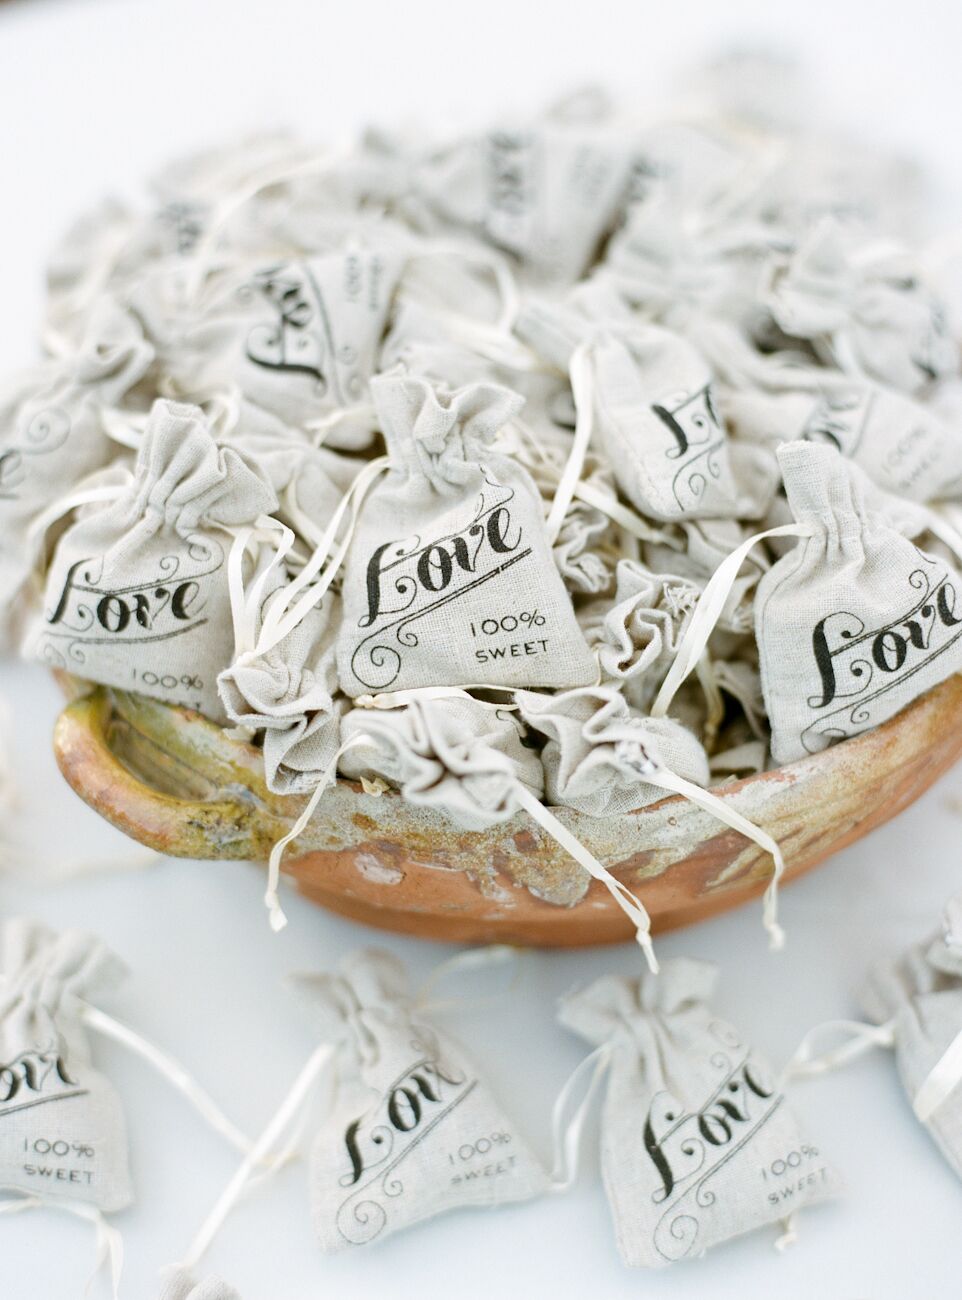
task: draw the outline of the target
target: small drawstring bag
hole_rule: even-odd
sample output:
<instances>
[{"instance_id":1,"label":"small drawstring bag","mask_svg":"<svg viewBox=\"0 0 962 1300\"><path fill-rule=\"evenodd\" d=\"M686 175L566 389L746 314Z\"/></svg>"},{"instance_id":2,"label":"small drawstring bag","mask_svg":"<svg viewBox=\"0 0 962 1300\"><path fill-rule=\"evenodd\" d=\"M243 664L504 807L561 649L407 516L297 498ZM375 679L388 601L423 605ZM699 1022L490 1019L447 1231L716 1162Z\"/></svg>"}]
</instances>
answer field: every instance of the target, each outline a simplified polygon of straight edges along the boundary
<instances>
[{"instance_id":1,"label":"small drawstring bag","mask_svg":"<svg viewBox=\"0 0 962 1300\"><path fill-rule=\"evenodd\" d=\"M547 1190L546 1173L458 1045L428 1022L411 997L403 964L386 952L369 949L349 956L336 974L304 976L298 979L324 1040L332 1046L333 1099L315 1137L311 1154L312 1219L322 1250L331 1252L368 1243L450 1209L465 1207L487 1208L531 1199Z\"/></svg>"},{"instance_id":2,"label":"small drawstring bag","mask_svg":"<svg viewBox=\"0 0 962 1300\"><path fill-rule=\"evenodd\" d=\"M32 557L27 533L32 520L89 474L106 466L119 450L106 434L102 408L119 404L145 376L154 354L133 318L108 299L101 300L92 313L76 354L46 362L17 377L0 396L0 603L5 619L13 612L15 600L30 576Z\"/></svg>"},{"instance_id":3,"label":"small drawstring bag","mask_svg":"<svg viewBox=\"0 0 962 1300\"><path fill-rule=\"evenodd\" d=\"M351 248L301 261L282 262L255 269L235 267L206 281L194 301L185 302L155 280L139 286L131 300L144 319L158 349L167 392L189 401L220 391L234 392L271 422L278 432L298 433L323 420L328 445L346 450L369 447L374 433L367 393L404 259L398 251Z\"/></svg>"},{"instance_id":4,"label":"small drawstring bag","mask_svg":"<svg viewBox=\"0 0 962 1300\"><path fill-rule=\"evenodd\" d=\"M316 546L354 479L367 462L321 445L316 447L304 434L282 429L260 410L243 402L238 409L236 424L219 435L224 444L233 448L261 471L278 497L277 518L289 524L310 547Z\"/></svg>"},{"instance_id":5,"label":"small drawstring bag","mask_svg":"<svg viewBox=\"0 0 962 1300\"><path fill-rule=\"evenodd\" d=\"M565 692L551 696L525 692L518 695L519 708L527 724L548 738L542 754L548 802L595 817L615 816L634 811L665 797L665 789L645 782L644 759L654 772L667 769L685 781L707 786L709 777L707 757L695 734L671 719L648 720L631 708L621 693L610 684Z\"/></svg>"},{"instance_id":6,"label":"small drawstring bag","mask_svg":"<svg viewBox=\"0 0 962 1300\"><path fill-rule=\"evenodd\" d=\"M614 225L627 192L632 156L625 143L597 128L544 122L493 129L478 137L460 141L420 160L412 175L412 202L423 210L425 224L450 225L476 233L495 246L515 256L532 279L564 285L579 278L596 253L602 239Z\"/></svg>"},{"instance_id":7,"label":"small drawstring bag","mask_svg":"<svg viewBox=\"0 0 962 1300\"><path fill-rule=\"evenodd\" d=\"M138 455L134 480L109 503L77 520L62 536L48 574L43 612L35 618L27 647L33 657L84 678L196 709L219 722L225 718L217 692L217 675L233 658L234 639L226 565L229 542L237 528L251 524L278 504L266 481L233 450L213 441L200 408L159 401L154 404Z\"/></svg>"},{"instance_id":8,"label":"small drawstring bag","mask_svg":"<svg viewBox=\"0 0 962 1300\"><path fill-rule=\"evenodd\" d=\"M364 698L343 720L340 772L347 777L368 782L379 778L398 788L406 801L440 810L466 830L485 830L522 810L593 878L602 882L636 928L635 938L653 969L657 969L647 911L629 888L613 876L543 802L544 772L535 741L517 709L478 700L456 689L425 690Z\"/></svg>"},{"instance_id":9,"label":"small drawstring bag","mask_svg":"<svg viewBox=\"0 0 962 1300\"><path fill-rule=\"evenodd\" d=\"M520 691L516 697L524 721L549 739L541 755L548 801L594 817L625 815L650 805L668 793L682 795L716 819L741 833L773 857L773 875L764 896L763 921L773 949L781 948L785 938L777 919L778 884L784 872L784 861L777 841L709 790L709 767L704 748L692 730L667 717L646 717L633 710L613 685L602 685L549 696ZM638 940L653 971L658 971L650 940L650 920L645 909L633 893L590 856L571 833L564 830L546 808L541 810L547 828L594 876L603 882L636 925ZM529 809L538 820L538 809Z\"/></svg>"},{"instance_id":10,"label":"small drawstring bag","mask_svg":"<svg viewBox=\"0 0 962 1300\"><path fill-rule=\"evenodd\" d=\"M945 562L919 549L870 508L845 460L830 447L797 442L779 448L779 461L800 540L761 580L755 600L756 630L766 707L772 729L772 754L778 763L789 763L887 720L928 689L962 668L962 607L958 607L962 578Z\"/></svg>"},{"instance_id":11,"label":"small drawstring bag","mask_svg":"<svg viewBox=\"0 0 962 1300\"><path fill-rule=\"evenodd\" d=\"M772 731L771 752L777 764L788 764L882 723L962 667L962 612L955 609L962 579L947 562L918 548L898 529L917 519L922 508L884 493L833 448L813 443L791 442L777 450L793 520L744 540L710 578L651 711L664 717L680 684L699 662L740 569L751 549L767 538L795 538L797 543L761 578L755 600L755 627L765 704Z\"/></svg>"},{"instance_id":12,"label":"small drawstring bag","mask_svg":"<svg viewBox=\"0 0 962 1300\"><path fill-rule=\"evenodd\" d=\"M685 520L680 526L684 536L684 548L677 551L661 542L649 543L643 547L643 559L648 568L656 572L666 571L696 584L702 590L717 569L733 552L743 546L749 531L736 519ZM717 619L718 629L741 635L752 632L754 592L760 578L770 565L767 556L757 551L748 556L732 583Z\"/></svg>"},{"instance_id":13,"label":"small drawstring bag","mask_svg":"<svg viewBox=\"0 0 962 1300\"><path fill-rule=\"evenodd\" d=\"M629 703L645 713L669 668L702 588L689 579L669 573L653 573L642 564L630 559L622 559L617 563L615 599L606 598L592 602L580 611L579 620L589 645L597 656L603 680L618 683Z\"/></svg>"},{"instance_id":14,"label":"small drawstring bag","mask_svg":"<svg viewBox=\"0 0 962 1300\"><path fill-rule=\"evenodd\" d=\"M220 1278L215 1276L209 1276L198 1282L187 1270L175 1269L164 1280L159 1300L241 1300L240 1294L231 1286Z\"/></svg>"},{"instance_id":15,"label":"small drawstring bag","mask_svg":"<svg viewBox=\"0 0 962 1300\"><path fill-rule=\"evenodd\" d=\"M394 374L377 377L370 386L388 447L391 471L371 489L359 512L343 580L344 621L338 647L339 685L348 696L440 686L571 686L592 681L596 671L550 551L539 494L525 469L490 445L500 428L519 410L522 399L508 390L491 384L471 385L448 394L415 377Z\"/></svg>"},{"instance_id":16,"label":"small drawstring bag","mask_svg":"<svg viewBox=\"0 0 962 1300\"><path fill-rule=\"evenodd\" d=\"M734 517L738 512L738 490L729 456L727 433L715 409L710 371L698 353L683 337L653 325L638 325L623 337L604 335L590 345L598 436L624 495L640 513L668 523L684 519Z\"/></svg>"},{"instance_id":17,"label":"small drawstring bag","mask_svg":"<svg viewBox=\"0 0 962 1300\"><path fill-rule=\"evenodd\" d=\"M72 930L58 935L32 922L12 921L0 927L0 1127L0 1187L56 1201L83 1202L105 1212L121 1210L132 1201L126 1126L119 1096L111 1084L94 1068L82 1018L85 1000L118 983L126 971L99 940Z\"/></svg>"},{"instance_id":18,"label":"small drawstring bag","mask_svg":"<svg viewBox=\"0 0 962 1300\"><path fill-rule=\"evenodd\" d=\"M398 789L408 803L441 810L464 830L483 830L510 817L517 809L516 791L520 784L537 800L543 796L544 775L540 759L528 741L526 730L514 710L457 693L434 698L428 690L393 708L390 695L348 712L342 720L342 739L346 748L339 761L340 774L353 780L380 778Z\"/></svg>"},{"instance_id":19,"label":"small drawstring bag","mask_svg":"<svg viewBox=\"0 0 962 1300\"><path fill-rule=\"evenodd\" d=\"M774 391L735 389L722 393L721 404L739 447L742 439L773 450L784 441L801 440L826 443L860 466L880 488L912 501L924 502L962 495L962 444L955 429L932 408L896 390L853 380L843 387L834 382L822 388Z\"/></svg>"},{"instance_id":20,"label":"small drawstring bag","mask_svg":"<svg viewBox=\"0 0 962 1300\"><path fill-rule=\"evenodd\" d=\"M897 960L876 964L860 996L865 1010L875 1023L891 1027L898 1073L918 1119L924 1123L949 1164L962 1178L962 974L962 895L957 895L947 904L941 933L925 943L912 947Z\"/></svg>"},{"instance_id":21,"label":"small drawstring bag","mask_svg":"<svg viewBox=\"0 0 962 1300\"><path fill-rule=\"evenodd\" d=\"M807 1140L765 1060L711 1007L718 969L708 963L683 958L666 961L660 976L637 979L606 975L585 989L562 999L558 1021L593 1045L594 1087L606 1071L608 1080L602 1118L601 1153L602 1172L621 1257L628 1266L655 1268L700 1255L715 1245L761 1227L781 1223L797 1210L836 1194L840 1180ZM573 1142L567 1142L567 1184L573 1179ZM555 1114L564 1111L564 1093Z\"/></svg>"},{"instance_id":22,"label":"small drawstring bag","mask_svg":"<svg viewBox=\"0 0 962 1300\"><path fill-rule=\"evenodd\" d=\"M235 620L236 659L218 676L218 690L226 714L234 724L254 732L263 731L262 753L268 789L283 794L301 794L314 789L335 755L339 742L339 722L344 702L337 700L336 637L340 623L338 598L330 593L275 645L260 646L258 641L270 612L271 598L266 599L247 640ZM283 599L283 590L274 590L273 599Z\"/></svg>"},{"instance_id":23,"label":"small drawstring bag","mask_svg":"<svg viewBox=\"0 0 962 1300\"><path fill-rule=\"evenodd\" d=\"M777 323L789 336L810 341L824 361L853 376L867 377L910 394L959 372L959 349L948 328L945 308L921 281L917 265L904 251L886 241L875 240L859 226L826 216L812 227L789 257L772 259L766 300Z\"/></svg>"}]
</instances>

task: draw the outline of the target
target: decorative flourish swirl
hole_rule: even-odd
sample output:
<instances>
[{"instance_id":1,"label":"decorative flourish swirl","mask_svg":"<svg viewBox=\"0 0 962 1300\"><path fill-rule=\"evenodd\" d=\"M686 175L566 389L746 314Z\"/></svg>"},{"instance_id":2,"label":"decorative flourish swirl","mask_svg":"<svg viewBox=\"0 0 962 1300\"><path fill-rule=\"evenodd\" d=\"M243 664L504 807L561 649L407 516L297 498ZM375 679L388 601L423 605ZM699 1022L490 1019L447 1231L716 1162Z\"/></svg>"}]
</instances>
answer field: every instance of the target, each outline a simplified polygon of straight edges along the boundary
<instances>
[{"instance_id":1,"label":"decorative flourish swirl","mask_svg":"<svg viewBox=\"0 0 962 1300\"><path fill-rule=\"evenodd\" d=\"M347 1242L358 1245L365 1244L376 1238L382 1232L387 1220L387 1215L382 1205L373 1200L349 1201L343 1203L337 1213L336 1222L338 1229Z\"/></svg>"},{"instance_id":2,"label":"decorative flourish swirl","mask_svg":"<svg viewBox=\"0 0 962 1300\"><path fill-rule=\"evenodd\" d=\"M702 502L711 486L721 478L721 470L718 459L724 445L723 440L719 439L683 464L672 479L672 493L678 505L683 511Z\"/></svg>"},{"instance_id":3,"label":"decorative flourish swirl","mask_svg":"<svg viewBox=\"0 0 962 1300\"><path fill-rule=\"evenodd\" d=\"M57 450L64 445L70 433L72 421L66 411L58 407L48 407L36 413L30 421L25 432L25 440L28 445L23 449L33 454L46 454Z\"/></svg>"}]
</instances>

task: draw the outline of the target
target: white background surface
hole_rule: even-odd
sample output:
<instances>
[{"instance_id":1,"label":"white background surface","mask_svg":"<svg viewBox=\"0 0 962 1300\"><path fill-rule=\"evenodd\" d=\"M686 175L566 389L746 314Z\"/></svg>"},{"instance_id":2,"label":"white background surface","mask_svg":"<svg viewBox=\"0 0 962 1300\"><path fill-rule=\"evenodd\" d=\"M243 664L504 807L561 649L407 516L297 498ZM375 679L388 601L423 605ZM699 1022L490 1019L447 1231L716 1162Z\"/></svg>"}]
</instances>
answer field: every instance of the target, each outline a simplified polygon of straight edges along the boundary
<instances>
[{"instance_id":1,"label":"white background surface","mask_svg":"<svg viewBox=\"0 0 962 1300\"><path fill-rule=\"evenodd\" d=\"M334 136L362 120L471 118L597 77L649 104L683 64L724 38L771 37L809 57L817 74L812 105L913 149L941 169L948 212L959 212L962 12L955 2L763 4L680 0L657 7L637 0L460 5L156 0L35 2L0 6L0 140L2 148L0 354L6 368L34 355L44 251L72 216L106 189L133 189L138 178L176 151L214 141L236 128L291 123L313 137ZM847 1196L803 1215L799 1245L779 1257L763 1232L656 1276L638 1277L619 1265L593 1155L570 1195L490 1214L457 1213L358 1254L324 1260L311 1242L304 1167L289 1168L268 1191L243 1203L208 1259L249 1300L542 1297L653 1295L663 1300L759 1297L887 1300L958 1293L962 1190L908 1110L889 1058L880 1054L842 1074L806 1085L796 1101L816 1141L848 1181ZM352 948L379 937L288 897L289 929L271 935L261 906L262 876L248 865L164 861L145 871L99 875L42 888L0 877L0 911L95 929L126 960L133 974L106 1007L179 1055L243 1127L258 1130L313 1047L307 1021L281 981L290 970L328 966ZM724 967L718 1008L778 1061L817 1019L858 1013L855 991L870 960L925 935L961 882L962 769L900 818L784 894L789 947L778 957L767 954L756 908L662 939L660 951L710 957ZM115 1219L127 1241L124 1298L153 1300L158 1268L177 1257L234 1167L234 1157L146 1067L108 1043L97 1057L122 1090L129 1119L137 1204ZM581 1056L580 1044L552 1024L557 995L607 970L636 971L634 948L533 956L519 996L463 1009L456 1026L512 1114L547 1158L549 1101ZM129 854L129 845L77 801L56 775L48 738L60 702L39 669L0 665L0 691L9 702L24 805L15 829L37 864ZM90 1229L47 1211L0 1221L0 1296L68 1300L81 1296L92 1255ZM419 977L450 950L385 937Z\"/></svg>"}]
</instances>

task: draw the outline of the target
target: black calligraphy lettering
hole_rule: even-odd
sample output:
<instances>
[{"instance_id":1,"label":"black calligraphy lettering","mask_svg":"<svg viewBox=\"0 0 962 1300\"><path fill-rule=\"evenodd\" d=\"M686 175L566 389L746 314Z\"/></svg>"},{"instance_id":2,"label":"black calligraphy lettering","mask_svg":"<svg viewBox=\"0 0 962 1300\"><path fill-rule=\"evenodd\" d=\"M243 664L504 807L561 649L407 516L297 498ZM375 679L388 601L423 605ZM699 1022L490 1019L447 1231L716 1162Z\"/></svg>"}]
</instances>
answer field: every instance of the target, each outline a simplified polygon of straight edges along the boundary
<instances>
[{"instance_id":1,"label":"black calligraphy lettering","mask_svg":"<svg viewBox=\"0 0 962 1300\"><path fill-rule=\"evenodd\" d=\"M908 646L906 639L898 633L890 629L881 633L873 639L872 648L872 657L874 662L883 672L897 672L903 665L907 656Z\"/></svg>"},{"instance_id":2,"label":"black calligraphy lettering","mask_svg":"<svg viewBox=\"0 0 962 1300\"><path fill-rule=\"evenodd\" d=\"M417 565L417 574L422 586L428 591L437 592L446 588L451 580L452 572L452 562L450 553L439 543L426 549L419 558Z\"/></svg>"},{"instance_id":3,"label":"black calligraphy lettering","mask_svg":"<svg viewBox=\"0 0 962 1300\"><path fill-rule=\"evenodd\" d=\"M491 513L487 522L487 537L492 550L498 554L505 554L516 550L521 541L521 529L517 528L517 535L513 541L509 541L509 530L512 522L509 511L501 505Z\"/></svg>"},{"instance_id":4,"label":"black calligraphy lettering","mask_svg":"<svg viewBox=\"0 0 962 1300\"><path fill-rule=\"evenodd\" d=\"M946 581L939 587L936 598L936 603L939 617L944 626L949 627L957 625L962 621L962 617L957 617L955 613L955 590L952 584Z\"/></svg>"}]
</instances>

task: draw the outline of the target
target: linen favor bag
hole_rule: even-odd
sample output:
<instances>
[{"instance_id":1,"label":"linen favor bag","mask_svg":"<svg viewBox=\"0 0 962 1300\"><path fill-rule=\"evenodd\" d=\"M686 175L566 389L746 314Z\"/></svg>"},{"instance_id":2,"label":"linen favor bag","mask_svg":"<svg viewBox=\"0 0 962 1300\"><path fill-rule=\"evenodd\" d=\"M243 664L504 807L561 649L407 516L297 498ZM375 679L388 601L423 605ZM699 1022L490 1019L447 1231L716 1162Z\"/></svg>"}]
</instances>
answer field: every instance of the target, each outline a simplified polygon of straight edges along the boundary
<instances>
[{"instance_id":1,"label":"linen favor bag","mask_svg":"<svg viewBox=\"0 0 962 1300\"><path fill-rule=\"evenodd\" d=\"M82 1001L117 983L126 972L120 962L94 937L72 930L57 935L39 923L15 919L0 928L0 1187L55 1201L84 1202L102 1211L118 1211L132 1200L125 1121L118 1096L112 1085L93 1067L85 1030L81 1022Z\"/></svg>"},{"instance_id":2,"label":"linen favor bag","mask_svg":"<svg viewBox=\"0 0 962 1300\"><path fill-rule=\"evenodd\" d=\"M408 803L441 810L463 829L482 830L508 818L517 810L519 785L539 800L544 792L544 775L540 760L516 711L462 695L445 698L419 698L393 709L354 708L344 716L341 729L344 749L339 761L340 774L352 779L380 778L398 789Z\"/></svg>"},{"instance_id":3,"label":"linen favor bag","mask_svg":"<svg viewBox=\"0 0 962 1300\"><path fill-rule=\"evenodd\" d=\"M613 601L610 596L590 603L580 612L579 619L587 640L597 656L603 680L618 683L630 704L644 712L659 689L702 590L694 581L671 573L656 573L633 559L620 559L616 568L616 586Z\"/></svg>"},{"instance_id":4,"label":"linen favor bag","mask_svg":"<svg viewBox=\"0 0 962 1300\"><path fill-rule=\"evenodd\" d=\"M279 587L266 599L255 626L251 646L238 646L237 658L218 676L218 688L224 709L232 723L263 734L262 749L267 787L277 793L306 793L314 788L335 756L339 740L339 724L344 701L335 701L337 686L335 644L340 623L338 599L331 593L275 645L262 649L256 642L274 600L283 599L283 587Z\"/></svg>"},{"instance_id":5,"label":"linen favor bag","mask_svg":"<svg viewBox=\"0 0 962 1300\"><path fill-rule=\"evenodd\" d=\"M31 521L75 489L87 475L107 465L120 451L107 435L103 410L119 405L146 375L154 355L135 319L106 298L93 309L77 351L65 359L49 360L13 379L0 394L0 604L4 621L12 611L12 603L29 578L34 558L28 535Z\"/></svg>"},{"instance_id":6,"label":"linen favor bag","mask_svg":"<svg viewBox=\"0 0 962 1300\"><path fill-rule=\"evenodd\" d=\"M178 293L171 296L163 282L147 281L131 296L159 350L167 392L196 402L218 393L235 393L276 430L302 434L312 423L323 429L329 446L350 449L368 447L374 435L366 384L376 368L377 355L405 258L395 249L351 247L312 258L257 266L231 267L204 282L195 301L184 303Z\"/></svg>"},{"instance_id":7,"label":"linen favor bag","mask_svg":"<svg viewBox=\"0 0 962 1300\"><path fill-rule=\"evenodd\" d=\"M884 515L870 507L861 488L861 478L837 451L827 446L793 441L777 451L788 500L799 531L799 541L760 580L755 601L755 622L764 696L772 730L772 754L778 764L792 762L891 718L912 700L962 667L962 579L946 561L921 550L896 530Z\"/></svg>"},{"instance_id":8,"label":"linen favor bag","mask_svg":"<svg viewBox=\"0 0 962 1300\"><path fill-rule=\"evenodd\" d=\"M473 384L449 393L415 377L394 374L377 377L370 386L390 456L390 471L364 499L346 564L343 585L344 620L338 648L340 686L349 697L428 686L572 686L594 681L595 669L546 539L541 499L526 470L492 446L499 430L520 409L522 398L494 384Z\"/></svg>"},{"instance_id":9,"label":"linen favor bag","mask_svg":"<svg viewBox=\"0 0 962 1300\"><path fill-rule=\"evenodd\" d=\"M867 1014L878 1024L891 1023L898 1073L919 1120L923 1122L952 1168L962 1178L962 956L962 895L957 895L947 904L942 931L927 942L912 947L895 961L879 962L870 974L860 998Z\"/></svg>"},{"instance_id":10,"label":"linen favor bag","mask_svg":"<svg viewBox=\"0 0 962 1300\"><path fill-rule=\"evenodd\" d=\"M679 335L653 325L643 325L620 337L605 335L592 344L598 435L624 495L643 515L669 522L685 519L734 517L738 512L738 489L729 456L727 433L716 410L710 370L695 348Z\"/></svg>"},{"instance_id":11,"label":"linen favor bag","mask_svg":"<svg viewBox=\"0 0 962 1300\"><path fill-rule=\"evenodd\" d=\"M759 389L725 391L720 403L735 437L774 449L783 442L793 440L824 442L858 464L881 489L913 501L926 502L962 495L962 438L939 411L900 392L874 384L857 382L815 384L816 372L812 372L813 388L776 392Z\"/></svg>"},{"instance_id":12,"label":"linen favor bag","mask_svg":"<svg viewBox=\"0 0 962 1300\"><path fill-rule=\"evenodd\" d=\"M368 1243L444 1211L461 1207L490 1207L529 1199L547 1190L547 1176L472 1065L453 1041L429 1024L411 997L402 963L384 951L370 950L352 954L334 975L299 976L298 985L308 997L323 1038L333 1046L333 1098L313 1144L311 1159L312 1218L322 1249L327 1253Z\"/></svg>"},{"instance_id":13,"label":"linen favor bag","mask_svg":"<svg viewBox=\"0 0 962 1300\"><path fill-rule=\"evenodd\" d=\"M134 480L111 503L78 519L62 537L48 575L43 612L34 621L27 649L35 658L84 678L190 707L220 721L225 717L217 693L217 675L232 660L234 640L226 565L232 532L274 508L277 500L265 480L234 451L213 441L200 408L159 401L153 406L138 455Z\"/></svg>"},{"instance_id":14,"label":"linen favor bag","mask_svg":"<svg viewBox=\"0 0 962 1300\"><path fill-rule=\"evenodd\" d=\"M949 330L945 306L925 285L917 265L904 251L874 237L861 226L826 216L809 230L789 257L772 259L767 300L776 322L787 335L809 341L825 362L853 375L869 377L910 394L933 383L959 373L959 349Z\"/></svg>"},{"instance_id":15,"label":"linen favor bag","mask_svg":"<svg viewBox=\"0 0 962 1300\"><path fill-rule=\"evenodd\" d=\"M414 201L422 206L428 223L451 225L475 233L515 257L533 279L563 284L579 279L593 258L604 235L612 228L626 195L633 157L629 145L597 128L547 121L497 128L427 156L414 170L412 188Z\"/></svg>"},{"instance_id":16,"label":"linen favor bag","mask_svg":"<svg viewBox=\"0 0 962 1300\"><path fill-rule=\"evenodd\" d=\"M608 1080L602 1116L601 1155L603 1176L622 1260L632 1267L659 1267L703 1253L715 1244L784 1219L795 1211L836 1193L839 1181L801 1131L765 1060L712 1007L718 969L709 963L683 958L665 961L660 976L632 979L609 975L560 1001L559 1022L597 1047L598 1069L607 1068Z\"/></svg>"},{"instance_id":17,"label":"linen favor bag","mask_svg":"<svg viewBox=\"0 0 962 1300\"><path fill-rule=\"evenodd\" d=\"M630 707L624 696L613 685L607 684L548 695L524 691L517 696L522 716L531 728L548 738L542 754L548 802L599 818L632 812L665 797L665 789L645 779L646 775L665 770L702 787L709 785L709 769L705 750L693 732L672 719L649 719Z\"/></svg>"},{"instance_id":18,"label":"linen favor bag","mask_svg":"<svg viewBox=\"0 0 962 1300\"><path fill-rule=\"evenodd\" d=\"M218 1277L211 1275L198 1282L187 1270L177 1270L165 1279L159 1300L241 1300L239 1293L231 1286Z\"/></svg>"}]
</instances>

